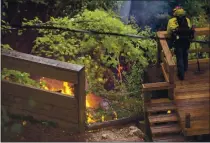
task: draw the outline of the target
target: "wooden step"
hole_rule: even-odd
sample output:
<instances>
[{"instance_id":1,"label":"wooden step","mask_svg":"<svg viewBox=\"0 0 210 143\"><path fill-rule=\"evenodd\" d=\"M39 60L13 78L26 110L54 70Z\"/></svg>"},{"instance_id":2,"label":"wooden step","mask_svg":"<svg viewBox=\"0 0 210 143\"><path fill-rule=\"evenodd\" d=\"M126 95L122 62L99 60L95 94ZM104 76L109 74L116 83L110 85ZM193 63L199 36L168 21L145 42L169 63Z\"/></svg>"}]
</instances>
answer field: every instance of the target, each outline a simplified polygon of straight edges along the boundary
<instances>
[{"instance_id":1,"label":"wooden step","mask_svg":"<svg viewBox=\"0 0 210 143\"><path fill-rule=\"evenodd\" d=\"M169 100L169 98L162 98L158 99L151 99L151 101L144 104L151 105L149 104L154 104L167 103L171 103L173 101Z\"/></svg>"},{"instance_id":2,"label":"wooden step","mask_svg":"<svg viewBox=\"0 0 210 143\"><path fill-rule=\"evenodd\" d=\"M153 115L148 117L149 119L149 121L151 124L158 123L171 122L178 121L177 115L173 113L169 114L165 114L159 115Z\"/></svg>"},{"instance_id":3,"label":"wooden step","mask_svg":"<svg viewBox=\"0 0 210 143\"><path fill-rule=\"evenodd\" d=\"M172 103L162 103L158 104L151 104L147 105L146 109L148 113L149 112L154 112L163 111L172 110L176 110L176 106Z\"/></svg>"},{"instance_id":4,"label":"wooden step","mask_svg":"<svg viewBox=\"0 0 210 143\"><path fill-rule=\"evenodd\" d=\"M166 125L161 125L151 126L151 129L152 135L169 134L172 133L178 133L182 130L181 129L178 124L168 124Z\"/></svg>"},{"instance_id":5,"label":"wooden step","mask_svg":"<svg viewBox=\"0 0 210 143\"><path fill-rule=\"evenodd\" d=\"M181 135L168 135L164 136L158 137L153 137L153 142L185 142L185 140L183 136Z\"/></svg>"}]
</instances>

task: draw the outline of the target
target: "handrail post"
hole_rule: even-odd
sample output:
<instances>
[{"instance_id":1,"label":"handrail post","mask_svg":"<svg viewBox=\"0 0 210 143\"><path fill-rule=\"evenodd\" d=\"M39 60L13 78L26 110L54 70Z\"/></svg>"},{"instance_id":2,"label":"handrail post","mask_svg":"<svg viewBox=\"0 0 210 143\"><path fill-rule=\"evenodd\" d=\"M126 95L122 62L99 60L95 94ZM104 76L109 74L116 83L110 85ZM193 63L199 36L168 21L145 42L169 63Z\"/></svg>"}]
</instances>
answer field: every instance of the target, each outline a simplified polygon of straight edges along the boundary
<instances>
[{"instance_id":1,"label":"handrail post","mask_svg":"<svg viewBox=\"0 0 210 143\"><path fill-rule=\"evenodd\" d=\"M175 74L174 76L175 72L175 65L170 65L169 68L169 83L172 85L176 84L175 83L175 76L174 78ZM168 90L168 93L169 99L174 100L174 88L172 88Z\"/></svg>"},{"instance_id":2,"label":"handrail post","mask_svg":"<svg viewBox=\"0 0 210 143\"><path fill-rule=\"evenodd\" d=\"M151 96L152 96L150 92L143 92L143 96L144 106L144 114L145 126L144 131L147 136L147 141L148 141L152 142L152 138L151 133L149 119L148 118L149 114L146 110L146 106L147 108L146 104L147 102L147 104L151 102Z\"/></svg>"},{"instance_id":3,"label":"handrail post","mask_svg":"<svg viewBox=\"0 0 210 143\"><path fill-rule=\"evenodd\" d=\"M85 124L86 118L86 102L85 87L85 67L81 69L78 74L78 84L75 85L75 96L78 102L78 108L79 106L78 110L79 116L78 115L79 121L79 132L82 133L85 131L85 126L86 122Z\"/></svg>"},{"instance_id":4,"label":"handrail post","mask_svg":"<svg viewBox=\"0 0 210 143\"><path fill-rule=\"evenodd\" d=\"M159 67L161 63L161 50L162 52L161 48L162 50L161 45L159 39L157 42L158 44L157 49L158 47L157 56L157 63Z\"/></svg>"}]
</instances>

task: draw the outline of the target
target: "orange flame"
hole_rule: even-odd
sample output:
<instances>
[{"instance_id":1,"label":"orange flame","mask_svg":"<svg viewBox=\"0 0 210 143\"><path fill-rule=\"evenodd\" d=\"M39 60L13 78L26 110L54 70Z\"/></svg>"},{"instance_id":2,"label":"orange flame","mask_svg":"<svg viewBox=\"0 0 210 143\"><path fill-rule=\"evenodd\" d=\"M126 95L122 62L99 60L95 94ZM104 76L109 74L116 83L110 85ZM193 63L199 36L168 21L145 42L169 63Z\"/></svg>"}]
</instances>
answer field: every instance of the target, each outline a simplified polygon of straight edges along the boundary
<instances>
[{"instance_id":1,"label":"orange flame","mask_svg":"<svg viewBox=\"0 0 210 143\"><path fill-rule=\"evenodd\" d=\"M86 107L96 109L100 107L100 103L102 100L102 98L98 96L94 95L96 94L90 93L86 95Z\"/></svg>"},{"instance_id":2,"label":"orange flame","mask_svg":"<svg viewBox=\"0 0 210 143\"><path fill-rule=\"evenodd\" d=\"M121 72L123 71L123 66L122 66L119 64L117 69L118 73L119 74L117 74L120 79L121 80L122 80L122 76Z\"/></svg>"},{"instance_id":3,"label":"orange flame","mask_svg":"<svg viewBox=\"0 0 210 143\"><path fill-rule=\"evenodd\" d=\"M93 123L97 121L95 120L94 120L92 115L88 113L87 114L87 122L89 123Z\"/></svg>"},{"instance_id":4,"label":"orange flame","mask_svg":"<svg viewBox=\"0 0 210 143\"><path fill-rule=\"evenodd\" d=\"M74 96L74 90L71 83L59 81L54 79L51 79L43 77L40 79L40 83L46 83L42 85L42 88L46 90L53 91L58 91L62 93L63 94L70 96ZM102 100L102 98L92 93L88 93L90 94L87 94L86 99L86 107L89 108L95 109L99 108L100 104L100 103ZM87 113L87 122L89 123L93 123L97 121L95 120L94 120L92 115L89 113Z\"/></svg>"},{"instance_id":5,"label":"orange flame","mask_svg":"<svg viewBox=\"0 0 210 143\"><path fill-rule=\"evenodd\" d=\"M74 95L74 90L72 86L71 88L71 84L67 82L64 82L53 79L49 79L49 78L42 77L40 80L40 83L46 83L42 85L42 88L46 90L54 91L58 91L62 93L63 94L69 95L72 96Z\"/></svg>"}]
</instances>

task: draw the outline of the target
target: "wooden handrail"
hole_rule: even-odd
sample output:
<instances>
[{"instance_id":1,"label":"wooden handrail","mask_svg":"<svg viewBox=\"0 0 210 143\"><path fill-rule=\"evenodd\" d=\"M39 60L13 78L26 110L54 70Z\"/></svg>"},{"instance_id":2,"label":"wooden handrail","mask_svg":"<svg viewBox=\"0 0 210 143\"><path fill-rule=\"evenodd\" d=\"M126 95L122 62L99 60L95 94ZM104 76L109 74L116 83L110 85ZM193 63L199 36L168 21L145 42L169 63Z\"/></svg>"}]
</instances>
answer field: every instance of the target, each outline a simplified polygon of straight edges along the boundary
<instances>
[{"instance_id":1,"label":"wooden handrail","mask_svg":"<svg viewBox=\"0 0 210 143\"><path fill-rule=\"evenodd\" d=\"M198 50L196 49L190 49L189 52L190 53L203 52L205 52L210 53L210 48L203 48L199 49Z\"/></svg>"},{"instance_id":2,"label":"wooden handrail","mask_svg":"<svg viewBox=\"0 0 210 143\"><path fill-rule=\"evenodd\" d=\"M172 58L172 54L169 48L166 40L162 39L160 41L160 45L163 51L164 55L166 58L167 62L169 66L174 66L175 64ZM158 32L157 31L157 36L161 38L161 37L165 38L165 34L164 36L162 31Z\"/></svg>"},{"instance_id":3,"label":"wooden handrail","mask_svg":"<svg viewBox=\"0 0 210 143\"><path fill-rule=\"evenodd\" d=\"M209 27L206 27L202 28L195 28L195 36L205 35L209 36L210 34L210 28Z\"/></svg>"},{"instance_id":4,"label":"wooden handrail","mask_svg":"<svg viewBox=\"0 0 210 143\"><path fill-rule=\"evenodd\" d=\"M195 28L195 36L207 35L208 37L210 34L209 30L210 31L209 27L206 27L202 28ZM160 38L164 38L167 34L167 31L159 31L160 34L163 34L163 37Z\"/></svg>"},{"instance_id":5,"label":"wooden handrail","mask_svg":"<svg viewBox=\"0 0 210 143\"><path fill-rule=\"evenodd\" d=\"M164 67L163 63L161 63L161 67L164 77L167 83L168 81L169 83L169 77Z\"/></svg>"}]
</instances>

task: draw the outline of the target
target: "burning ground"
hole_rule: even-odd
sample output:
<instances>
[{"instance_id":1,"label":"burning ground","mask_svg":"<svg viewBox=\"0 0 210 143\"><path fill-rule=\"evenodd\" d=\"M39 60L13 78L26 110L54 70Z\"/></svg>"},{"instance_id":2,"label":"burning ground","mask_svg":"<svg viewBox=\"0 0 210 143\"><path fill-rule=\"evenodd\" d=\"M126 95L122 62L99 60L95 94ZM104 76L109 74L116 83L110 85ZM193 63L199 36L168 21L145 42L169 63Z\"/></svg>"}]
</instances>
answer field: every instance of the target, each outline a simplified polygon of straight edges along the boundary
<instances>
[{"instance_id":1,"label":"burning ground","mask_svg":"<svg viewBox=\"0 0 210 143\"><path fill-rule=\"evenodd\" d=\"M108 118L105 118L103 114L101 117L97 117L97 119L94 119L94 115L97 113L94 111L100 108L101 108L105 110L108 108L108 102L101 97L96 95L92 93L88 93L86 96L86 100L87 116L87 122L88 124L96 122L100 122L100 121L104 122L103 121ZM52 91L57 92L59 92L67 96L74 96L74 91L73 84L70 84L72 83L47 78L43 77L39 79L43 89ZM117 115L116 112L111 113L112 119L117 119Z\"/></svg>"},{"instance_id":2,"label":"burning ground","mask_svg":"<svg viewBox=\"0 0 210 143\"><path fill-rule=\"evenodd\" d=\"M60 128L56 128L43 124L35 124L29 121L23 119L19 120L12 118L9 122L11 125L6 130L2 136L2 141L142 141L142 137L140 137L132 132L129 128L130 126L116 127L108 128L90 132L86 132L85 134L71 134L67 131ZM118 90L117 93L112 94L110 98L106 98L106 95L97 95L91 92L87 93L86 98L87 124L91 124L95 122L101 122L105 121L114 120L118 118L130 116L122 108L130 108L131 105L136 106L129 102L131 99L137 101L135 98L126 98L125 102L127 105L123 103L120 99L126 97L122 92ZM61 93L67 96L74 96L74 85L68 82L51 79L44 77L31 77L29 77L37 82L38 81L42 89L48 90ZM117 75L121 81L122 80L122 76L120 72L122 70L122 66L118 66L118 73ZM119 111L125 114L118 114ZM7 79L5 80L10 80L10 75ZM88 87L86 83L86 90ZM118 106L111 106L115 104ZM133 112L132 108L130 112ZM117 116L121 115L121 117Z\"/></svg>"}]
</instances>

